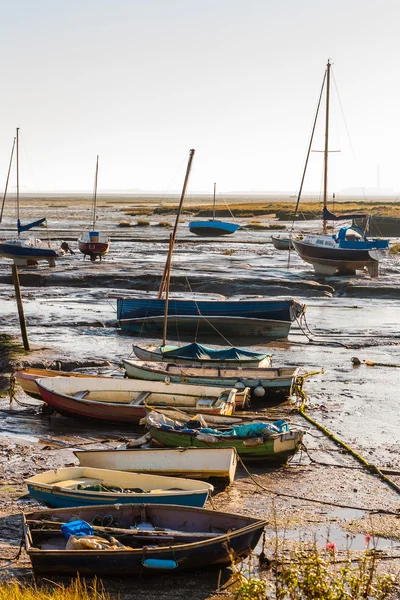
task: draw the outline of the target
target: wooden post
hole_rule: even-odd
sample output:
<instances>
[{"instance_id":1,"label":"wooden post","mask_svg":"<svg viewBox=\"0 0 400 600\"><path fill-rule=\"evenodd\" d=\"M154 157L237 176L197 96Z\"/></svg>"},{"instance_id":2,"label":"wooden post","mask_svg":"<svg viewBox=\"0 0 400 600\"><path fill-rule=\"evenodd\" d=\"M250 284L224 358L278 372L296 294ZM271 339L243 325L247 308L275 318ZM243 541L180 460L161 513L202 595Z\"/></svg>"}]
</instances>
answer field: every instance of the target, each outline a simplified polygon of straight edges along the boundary
<instances>
[{"instance_id":1,"label":"wooden post","mask_svg":"<svg viewBox=\"0 0 400 600\"><path fill-rule=\"evenodd\" d=\"M13 261L12 268L12 274L14 287L18 310L21 332L24 348L26 351L30 351L30 347L24 314L22 299L21 295L19 278L17 265Z\"/></svg>"}]
</instances>

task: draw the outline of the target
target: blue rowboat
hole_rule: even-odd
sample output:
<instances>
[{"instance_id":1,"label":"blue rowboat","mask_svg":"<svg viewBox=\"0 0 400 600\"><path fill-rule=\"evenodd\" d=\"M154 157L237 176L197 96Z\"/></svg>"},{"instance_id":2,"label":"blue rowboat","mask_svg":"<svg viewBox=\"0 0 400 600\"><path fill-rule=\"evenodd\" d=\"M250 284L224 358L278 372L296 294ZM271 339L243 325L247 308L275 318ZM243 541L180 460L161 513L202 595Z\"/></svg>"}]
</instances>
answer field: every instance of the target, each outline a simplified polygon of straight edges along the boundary
<instances>
[{"instance_id":1,"label":"blue rowboat","mask_svg":"<svg viewBox=\"0 0 400 600\"><path fill-rule=\"evenodd\" d=\"M222 567L231 566L232 562L240 562L250 554L258 542L267 522L259 519L211 510L165 505L119 505L39 510L23 514L26 549L36 574L80 575L95 576L126 576L164 573L205 568L215 565ZM108 528L93 525L97 535L108 534L130 548L107 550L92 549L88 551L66 549L66 539L61 531L61 524L72 520L81 519L91 524L107 524Z\"/></svg>"},{"instance_id":2,"label":"blue rowboat","mask_svg":"<svg viewBox=\"0 0 400 600\"><path fill-rule=\"evenodd\" d=\"M240 225L232 223L215 220L209 220L207 221L194 221L189 223L189 228L190 232L200 236L208 237L227 235L235 233L240 227Z\"/></svg>"},{"instance_id":3,"label":"blue rowboat","mask_svg":"<svg viewBox=\"0 0 400 600\"><path fill-rule=\"evenodd\" d=\"M110 470L84 467L71 467L48 471L25 480L29 493L35 500L56 508L80 506L112 504L130 504L151 503L172 504L186 506L203 507L209 495L214 489L212 485L204 482L174 477L167 477Z\"/></svg>"}]
</instances>

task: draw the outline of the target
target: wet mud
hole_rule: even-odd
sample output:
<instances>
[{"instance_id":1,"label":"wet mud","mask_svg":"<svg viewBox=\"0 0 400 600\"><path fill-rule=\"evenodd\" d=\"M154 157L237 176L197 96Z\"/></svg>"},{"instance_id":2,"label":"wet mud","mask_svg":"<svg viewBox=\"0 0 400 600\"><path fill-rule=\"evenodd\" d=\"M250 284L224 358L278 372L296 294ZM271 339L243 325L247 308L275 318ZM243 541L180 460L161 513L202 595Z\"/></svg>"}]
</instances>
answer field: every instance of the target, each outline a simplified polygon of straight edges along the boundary
<instances>
[{"instance_id":1,"label":"wet mud","mask_svg":"<svg viewBox=\"0 0 400 600\"><path fill-rule=\"evenodd\" d=\"M365 361L400 366L400 258L391 255L382 262L378 280L368 276L316 278L311 268L292 253L289 260L288 252L276 250L271 243L271 231L241 231L228 239L203 240L189 235L186 221L180 227L172 268L172 292L189 297L202 293L215 297L294 297L307 305L305 324L294 323L288 341L255 344L248 347L273 353L273 365L299 366L302 374L323 369L323 373L307 379L308 413L371 462L391 473L390 477L400 486L400 431L398 393L399 368L367 365ZM168 248L166 231L156 223L166 217L150 216L151 227L124 229L117 227L124 214L118 209L102 208L98 229L107 230L112 238L109 255L93 264L78 254L76 239L87 224L88 210L74 206L67 221L61 208L55 207L55 227L50 236L67 241L76 254L61 259L53 270L45 266L20 269L23 301L33 353L27 355L22 352L11 353L1 364L4 383L14 366L27 365L105 373L122 376L121 361L130 355L132 342L143 344L158 343L159 339L123 335L116 324L116 297L157 292ZM303 543L315 538L323 546L329 538L342 553L350 546L356 552L363 548L365 533L376 532L377 547L386 557L400 556L400 495L343 451L287 405L265 411L266 419L284 417L307 430L304 440L307 449L296 456L287 467L272 470L252 465L239 468L234 484L227 489L217 489L212 500L213 508L268 518L267 543L272 544L276 532L290 544ZM20 541L21 521L17 513L37 505L26 497L25 478L47 469L76 464L72 448L124 447L128 440L142 434L139 428L128 429L77 421L57 415L49 417L40 414L40 404L17 390L15 403L5 395L0 403L0 502L0 575L31 576L30 565L24 551L18 561L6 561L16 555ZM177 577L124 582L105 582L112 592L120 591L122 599L181 598L206 599L218 588L219 572L210 571ZM0 258L0 333L18 337L19 329L9 261ZM398 574L400 560L386 560L385 569ZM318 227L316 222L306 221L308 230ZM353 366L353 358L359 357L361 365ZM222 346L225 340L216 338L215 343Z\"/></svg>"}]
</instances>

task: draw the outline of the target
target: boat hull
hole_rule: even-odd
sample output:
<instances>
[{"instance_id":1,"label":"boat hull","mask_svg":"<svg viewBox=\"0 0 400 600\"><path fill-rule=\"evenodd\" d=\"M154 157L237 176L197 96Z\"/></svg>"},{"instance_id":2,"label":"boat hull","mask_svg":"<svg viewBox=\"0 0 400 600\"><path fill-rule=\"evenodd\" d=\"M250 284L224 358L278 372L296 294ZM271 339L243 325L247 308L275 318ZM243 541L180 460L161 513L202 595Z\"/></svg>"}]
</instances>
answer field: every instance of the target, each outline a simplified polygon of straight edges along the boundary
<instances>
[{"instance_id":1,"label":"boat hull","mask_svg":"<svg viewBox=\"0 0 400 600\"><path fill-rule=\"evenodd\" d=\"M50 248L44 248L26 245L24 244L16 244L5 242L0 243L0 256L14 260L15 264L22 266L27 266L31 260L36 262L44 260L48 261L51 266L53 266L56 259L60 257L61 253Z\"/></svg>"},{"instance_id":2,"label":"boat hull","mask_svg":"<svg viewBox=\"0 0 400 600\"><path fill-rule=\"evenodd\" d=\"M150 435L153 441L160 446L171 447L194 447L199 448L210 447L211 443L213 448L235 448L239 457L242 459L263 461L270 464L277 465L285 464L290 457L296 453L300 446L303 435L303 431L296 431L280 434L274 434L258 445L247 445L243 442L248 442L248 438L244 439L237 436L228 437L220 436L216 442L212 442L200 440L194 433L184 433L183 432L152 427L150 429Z\"/></svg>"},{"instance_id":3,"label":"boat hull","mask_svg":"<svg viewBox=\"0 0 400 600\"><path fill-rule=\"evenodd\" d=\"M24 515L24 531L26 548L36 574L51 574L99 576L125 576L166 573L216 566L228 566L235 562L239 562L249 555L258 543L267 522L236 515L207 510L167 505L144 505L139 508L133 505L84 507L72 510L58 509L36 511ZM145 520L152 523L153 527L179 529L183 532L210 531L210 527L222 532L211 539L186 543L178 543L172 547L154 547L148 545L130 550L86 550L65 550L65 540L58 536L59 549L42 549L41 545L46 548L43 532L37 531L37 521L55 519L61 522L69 522L71 518L84 520L90 522L97 516L101 519L109 515L118 522L120 527L128 528L135 522ZM160 569L149 569L146 559L154 559L153 566L158 562ZM175 561L176 566L172 571L165 568L165 560L171 561Z\"/></svg>"},{"instance_id":4,"label":"boat hull","mask_svg":"<svg viewBox=\"0 0 400 600\"><path fill-rule=\"evenodd\" d=\"M274 247L279 250L287 250L292 249L294 248L292 240L288 237L284 237L276 236L272 235L271 237Z\"/></svg>"},{"instance_id":5,"label":"boat hull","mask_svg":"<svg viewBox=\"0 0 400 600\"><path fill-rule=\"evenodd\" d=\"M212 221L207 221L189 222L189 228L190 232L199 236L210 237L228 235L235 233L240 227L240 225L232 223L214 220Z\"/></svg>"},{"instance_id":6,"label":"boat hull","mask_svg":"<svg viewBox=\"0 0 400 600\"><path fill-rule=\"evenodd\" d=\"M97 450L81 450L73 452L79 461L81 466L116 470L189 477L195 479L219 478L231 483L234 479L237 463L237 455L234 449L192 448L178 449L152 448L148 449L139 449Z\"/></svg>"},{"instance_id":7,"label":"boat hull","mask_svg":"<svg viewBox=\"0 0 400 600\"><path fill-rule=\"evenodd\" d=\"M82 253L86 256L103 256L107 254L109 250L109 243L91 242L81 242L79 239L78 243L78 247L81 253Z\"/></svg>"},{"instance_id":8,"label":"boat hull","mask_svg":"<svg viewBox=\"0 0 400 600\"><path fill-rule=\"evenodd\" d=\"M306 262L313 265L316 272L329 275L339 271L339 272L352 274L359 270L366 268L375 271L378 265L379 259L379 255L378 251L374 250L361 249L357 250L326 247L319 247L313 244L308 244L302 241L293 238L293 243L296 250L300 257Z\"/></svg>"},{"instance_id":9,"label":"boat hull","mask_svg":"<svg viewBox=\"0 0 400 600\"><path fill-rule=\"evenodd\" d=\"M204 340L214 340L222 335L233 342L252 339L271 340L287 339L292 323L292 321L257 319L238 317L209 316L204 319L200 316L172 315L167 318L167 334L170 339L192 339L195 335ZM164 315L151 317L124 319L120 319L121 330L134 334L151 333L162 333L164 326Z\"/></svg>"},{"instance_id":10,"label":"boat hull","mask_svg":"<svg viewBox=\"0 0 400 600\"><path fill-rule=\"evenodd\" d=\"M239 380L245 386L253 390L257 387L262 386L266 393L265 400L280 399L285 400L291 395L298 373L298 368L274 368L265 369L261 368L251 369L224 368L200 367L193 366L183 367L168 365L161 363L148 364L140 361L123 360L124 366L128 377L144 380L163 381L167 378L174 383L185 383L201 385L213 385L226 388L234 388Z\"/></svg>"}]
</instances>

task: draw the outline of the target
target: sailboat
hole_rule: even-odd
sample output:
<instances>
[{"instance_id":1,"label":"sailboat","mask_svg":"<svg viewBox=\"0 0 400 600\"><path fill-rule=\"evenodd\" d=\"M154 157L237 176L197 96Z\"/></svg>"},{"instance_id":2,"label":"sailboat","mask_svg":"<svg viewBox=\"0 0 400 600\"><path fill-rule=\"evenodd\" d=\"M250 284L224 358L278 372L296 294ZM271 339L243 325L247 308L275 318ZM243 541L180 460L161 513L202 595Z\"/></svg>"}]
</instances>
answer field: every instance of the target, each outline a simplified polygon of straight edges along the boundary
<instances>
[{"instance_id":1,"label":"sailboat","mask_svg":"<svg viewBox=\"0 0 400 600\"><path fill-rule=\"evenodd\" d=\"M189 223L189 228L190 232L200 236L219 236L232 234L240 228L240 225L222 221L215 219L216 195L216 183L214 183L213 202L213 215L211 220L203 221L193 221Z\"/></svg>"},{"instance_id":2,"label":"sailboat","mask_svg":"<svg viewBox=\"0 0 400 600\"><path fill-rule=\"evenodd\" d=\"M1 213L2 218L4 205L6 197L9 178L15 147L16 153L16 192L17 214L17 231L18 235L17 239L3 240L0 244L0 256L13 260L16 265L25 266L30 265L42 260L46 260L50 266L55 266L55 260L64 254L62 248L52 249L49 243L33 237L26 239L21 239L20 234L44 223L47 218L43 218L22 226L20 219L20 201L19 178L19 129L17 127L12 150Z\"/></svg>"},{"instance_id":3,"label":"sailboat","mask_svg":"<svg viewBox=\"0 0 400 600\"><path fill-rule=\"evenodd\" d=\"M330 85L331 65L328 59L321 92L321 98L324 87L326 100L325 115L324 177L323 204L323 235L292 236L292 242L297 252L304 261L313 265L315 272L322 275L332 275L336 273L353 275L359 270L366 268L371 277L377 277L379 261L389 248L389 241L385 239L368 239L361 228L353 224L342 227L337 234L327 235L327 221L358 219L366 216L358 214L335 215L327 208L328 188L329 121ZM312 136L309 149L311 148Z\"/></svg>"},{"instance_id":4,"label":"sailboat","mask_svg":"<svg viewBox=\"0 0 400 600\"><path fill-rule=\"evenodd\" d=\"M191 150L184 184L173 232L170 236L170 244L165 266L157 298L118 298L117 303L117 317L122 330L135 333L152 332L163 332L163 346L165 346L167 331L169 336L183 335L209 337L224 336L232 340L240 340L244 338L268 340L285 339L294 320L300 318L306 307L293 299L271 300L241 300L237 301L225 300L169 299L169 292L171 261L180 216L194 152Z\"/></svg>"},{"instance_id":5,"label":"sailboat","mask_svg":"<svg viewBox=\"0 0 400 600\"><path fill-rule=\"evenodd\" d=\"M97 187L98 179L98 170L99 156L97 156L96 165L94 191L92 201L92 230L85 230L82 234L78 241L79 250L84 254L84 257L88 255L91 261L95 261L98 256L101 261L101 257L108 253L110 244L109 237L104 233L95 230L96 222Z\"/></svg>"}]
</instances>

